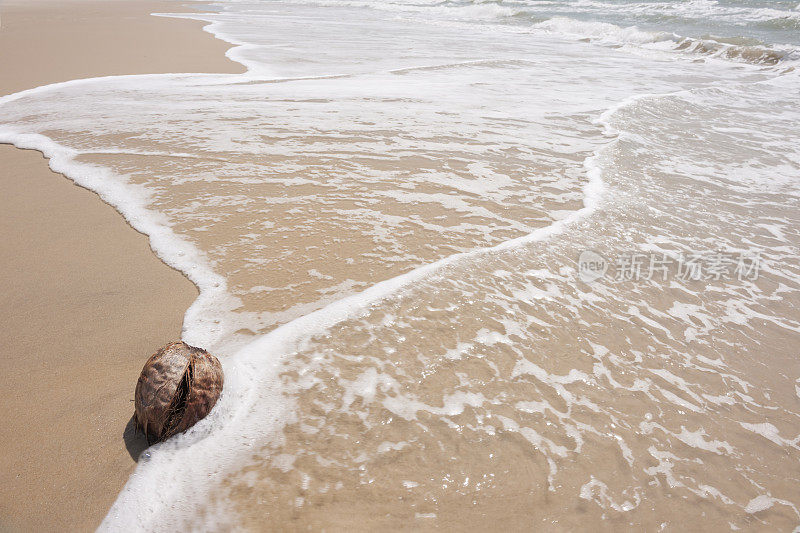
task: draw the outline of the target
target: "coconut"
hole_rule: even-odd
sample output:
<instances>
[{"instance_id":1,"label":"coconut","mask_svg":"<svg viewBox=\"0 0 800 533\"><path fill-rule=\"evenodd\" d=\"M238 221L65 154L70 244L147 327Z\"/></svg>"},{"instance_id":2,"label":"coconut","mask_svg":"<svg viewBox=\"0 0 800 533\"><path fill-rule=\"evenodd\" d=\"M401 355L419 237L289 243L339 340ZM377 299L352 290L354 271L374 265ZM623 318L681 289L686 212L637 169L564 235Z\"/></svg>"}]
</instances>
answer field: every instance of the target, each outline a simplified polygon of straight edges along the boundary
<instances>
[{"instance_id":1,"label":"coconut","mask_svg":"<svg viewBox=\"0 0 800 533\"><path fill-rule=\"evenodd\" d=\"M136 427L144 432L148 443L162 441L178 433L185 431L207 415L216 403L222 390L224 377L222 368L218 359L201 348L194 347L182 342L173 342L163 347L150 357L145 364L137 383L135 391L135 413Z\"/></svg>"}]
</instances>

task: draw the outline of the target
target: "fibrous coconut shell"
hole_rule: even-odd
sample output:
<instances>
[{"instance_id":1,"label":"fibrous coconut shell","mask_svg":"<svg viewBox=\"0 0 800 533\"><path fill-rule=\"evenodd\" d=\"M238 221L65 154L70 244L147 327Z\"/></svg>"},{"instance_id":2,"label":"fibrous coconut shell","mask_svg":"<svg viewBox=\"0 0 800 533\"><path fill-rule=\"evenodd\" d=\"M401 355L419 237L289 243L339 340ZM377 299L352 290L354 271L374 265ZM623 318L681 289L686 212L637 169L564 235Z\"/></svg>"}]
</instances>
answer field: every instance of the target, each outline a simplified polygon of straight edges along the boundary
<instances>
[{"instance_id":1,"label":"fibrous coconut shell","mask_svg":"<svg viewBox=\"0 0 800 533\"><path fill-rule=\"evenodd\" d=\"M150 357L145 364L137 383L135 393L135 416L137 428L142 430L146 436L148 443L162 441L189 428L207 415L216 403L222 390L224 378L222 367L218 359L201 348L194 347L182 342L173 342L163 347Z\"/></svg>"}]
</instances>

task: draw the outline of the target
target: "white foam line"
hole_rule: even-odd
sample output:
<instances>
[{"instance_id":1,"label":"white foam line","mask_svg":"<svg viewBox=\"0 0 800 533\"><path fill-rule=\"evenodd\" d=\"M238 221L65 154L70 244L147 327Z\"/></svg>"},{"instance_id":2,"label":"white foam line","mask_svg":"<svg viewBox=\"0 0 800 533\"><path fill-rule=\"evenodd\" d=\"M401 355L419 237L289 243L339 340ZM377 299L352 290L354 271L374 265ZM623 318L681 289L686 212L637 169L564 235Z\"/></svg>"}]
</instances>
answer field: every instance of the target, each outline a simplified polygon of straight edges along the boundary
<instances>
[{"instance_id":1,"label":"white foam line","mask_svg":"<svg viewBox=\"0 0 800 533\"><path fill-rule=\"evenodd\" d=\"M52 170L68 177L75 183L98 194L104 202L116 208L134 229L148 236L151 247L158 257L168 265L184 273L197 287L200 294L186 312L184 318L183 335L187 342L203 346L212 345L225 333L220 324L215 324L204 318L204 309L216 307L230 299L226 289L226 280L214 272L205 254L188 241L175 234L169 226L165 216L146 208L150 195L144 187L139 187L121 180L108 169L90 164L78 163L74 160L81 152L67 148L40 134L24 134L0 127L0 143L12 144L18 148L38 150L49 160L49 165ZM0 99L0 106L8 100Z\"/></svg>"},{"instance_id":2,"label":"white foam line","mask_svg":"<svg viewBox=\"0 0 800 533\"><path fill-rule=\"evenodd\" d=\"M225 56L235 62L243 65L247 69L245 74L252 75L258 73L262 76L268 76L271 74L265 70L265 65L245 59L244 54L249 50L262 48L262 46L252 44L239 40L228 34L226 34L219 29L223 22L217 21L209 20L209 16L214 14L192 13L151 13L152 16L168 18L177 18L207 22L208 24L201 29L211 34L216 38L234 46L226 51Z\"/></svg>"},{"instance_id":3,"label":"white foam line","mask_svg":"<svg viewBox=\"0 0 800 533\"><path fill-rule=\"evenodd\" d=\"M504 242L497 245L454 254L428 264L419 267L390 279L379 282L365 290L332 303L318 310L298 318L275 329L244 348L240 353L244 353L252 349L266 348L272 345L290 343L292 338L309 337L308 331L319 333L342 321L353 317L355 312L366 311L370 307L398 293L399 290L422 280L444 268L460 262L499 252L521 247L530 243L542 241L563 232L570 226L590 215L599 207L605 187L602 178L602 169L597 161L610 145L604 145L584 161L588 180L582 190L584 195L584 206L564 218L530 233ZM600 115L594 122L605 127L606 133L612 135L617 133L608 121L612 115L620 109L645 98L668 96L675 93L641 95L629 98Z\"/></svg>"},{"instance_id":4,"label":"white foam line","mask_svg":"<svg viewBox=\"0 0 800 533\"><path fill-rule=\"evenodd\" d=\"M54 83L33 88L0 97L0 105L12 102L28 96L30 96L56 89L82 85L104 80L133 80L166 77L194 77L199 75L212 76L229 76L224 74L183 73L168 73L164 74L145 74L104 76L78 79Z\"/></svg>"}]
</instances>

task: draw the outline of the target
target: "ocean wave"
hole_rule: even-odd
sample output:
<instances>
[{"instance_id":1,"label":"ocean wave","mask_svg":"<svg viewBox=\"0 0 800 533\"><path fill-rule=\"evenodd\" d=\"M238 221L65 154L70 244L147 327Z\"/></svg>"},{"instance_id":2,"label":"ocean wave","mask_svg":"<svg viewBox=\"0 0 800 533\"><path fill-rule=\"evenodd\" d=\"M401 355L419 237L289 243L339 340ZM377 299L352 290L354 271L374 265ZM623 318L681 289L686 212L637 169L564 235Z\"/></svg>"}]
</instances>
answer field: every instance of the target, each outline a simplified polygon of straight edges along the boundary
<instances>
[{"instance_id":1,"label":"ocean wave","mask_svg":"<svg viewBox=\"0 0 800 533\"><path fill-rule=\"evenodd\" d=\"M754 39L740 38L727 38L708 35L701 38L692 38L665 31L644 31L635 26L624 27L605 22L582 21L564 17L554 17L534 25L538 29L564 36L590 40L601 43L615 45L631 45L646 46L689 53L770 66L787 61L795 61L800 59L800 49L789 44L776 47L760 43Z\"/></svg>"},{"instance_id":2,"label":"ocean wave","mask_svg":"<svg viewBox=\"0 0 800 533\"><path fill-rule=\"evenodd\" d=\"M678 43L681 37L673 33L644 31L634 26L624 27L605 22L587 21L582 21L565 17L554 17L534 25L538 28L554 33L582 38L596 39L617 44L640 44L670 41Z\"/></svg>"},{"instance_id":3,"label":"ocean wave","mask_svg":"<svg viewBox=\"0 0 800 533\"><path fill-rule=\"evenodd\" d=\"M649 2L611 3L598 0L581 0L574 2L559 0L539 0L508 2L492 0L450 1L314 0L291 0L295 3L308 5L365 8L394 13L398 16L438 23L473 24L499 23L511 26L527 25L556 34L614 45L635 45L763 65L772 65L800 58L800 47L793 44L777 44L781 36L800 28L800 12L770 7L721 5L717 0L690 0L686 2ZM691 28L705 20L713 22L714 34L693 35Z\"/></svg>"},{"instance_id":4,"label":"ocean wave","mask_svg":"<svg viewBox=\"0 0 800 533\"><path fill-rule=\"evenodd\" d=\"M297 4L305 4L326 7L341 7L368 8L377 10L402 14L424 14L428 16L441 16L444 20L463 21L490 21L514 16L524 11L523 7L513 7L494 0L484 0L466 4L446 2L422 3L390 2L367 0L292 0Z\"/></svg>"},{"instance_id":5,"label":"ocean wave","mask_svg":"<svg viewBox=\"0 0 800 533\"><path fill-rule=\"evenodd\" d=\"M679 18L687 20L707 20L724 21L738 25L743 25L748 23L787 19L800 21L800 17L797 12L783 10L772 7L738 6L724 5L715 0L691 0L687 2L646 2L614 3L595 0L581 0L569 6L577 11L586 12L633 14L640 16L651 17L655 20L662 19Z\"/></svg>"}]
</instances>

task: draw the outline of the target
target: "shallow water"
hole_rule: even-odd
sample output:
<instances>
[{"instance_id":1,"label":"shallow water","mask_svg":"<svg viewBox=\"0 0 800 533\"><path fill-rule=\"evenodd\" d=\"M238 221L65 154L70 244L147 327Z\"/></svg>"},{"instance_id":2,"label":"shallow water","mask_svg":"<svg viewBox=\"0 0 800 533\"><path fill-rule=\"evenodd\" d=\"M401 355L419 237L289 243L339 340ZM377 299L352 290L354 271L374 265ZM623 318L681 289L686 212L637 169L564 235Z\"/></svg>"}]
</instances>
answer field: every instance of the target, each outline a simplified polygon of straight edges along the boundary
<instances>
[{"instance_id":1,"label":"shallow water","mask_svg":"<svg viewBox=\"0 0 800 533\"><path fill-rule=\"evenodd\" d=\"M155 252L198 284L202 295L185 316L184 339L222 355L226 388L213 414L188 433L149 450L104 522L105 529L199 527L369 529L532 527L564 528L793 529L800 520L800 363L796 360L800 325L798 102L800 90L791 30L799 12L782 3L572 3L226 2L199 16L216 35L238 45L229 54L249 67L246 75L169 75L104 78L49 86L0 99L0 140L43 150L54 168L98 192L150 238ZM578 264L586 256L608 269L597 279Z\"/></svg>"}]
</instances>

